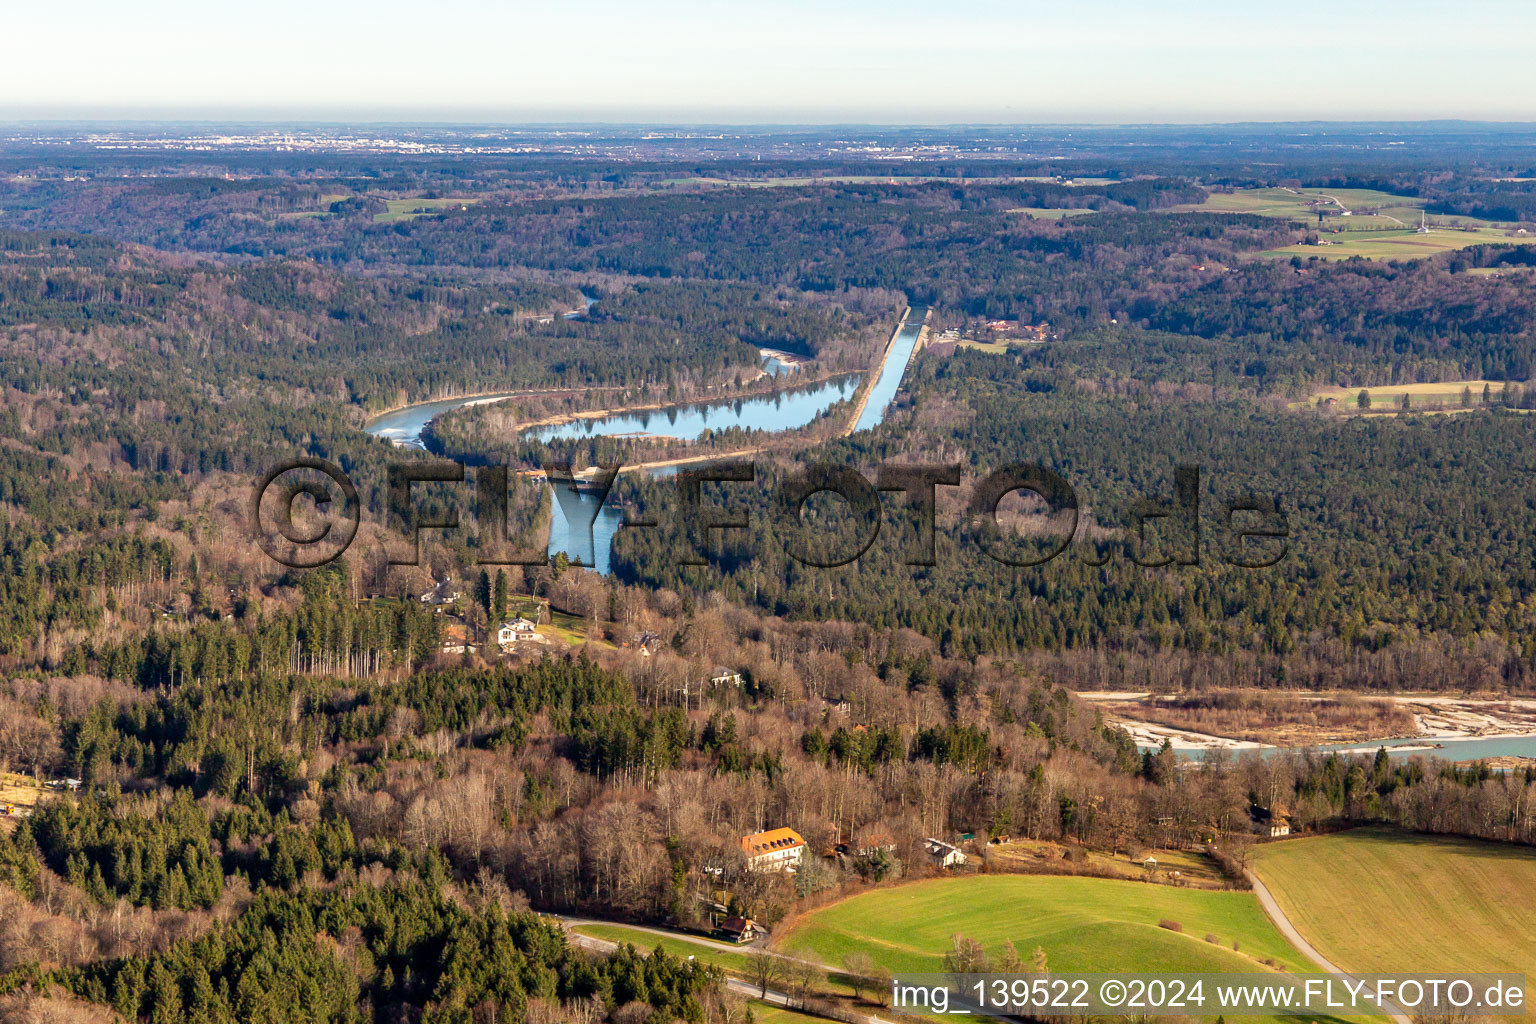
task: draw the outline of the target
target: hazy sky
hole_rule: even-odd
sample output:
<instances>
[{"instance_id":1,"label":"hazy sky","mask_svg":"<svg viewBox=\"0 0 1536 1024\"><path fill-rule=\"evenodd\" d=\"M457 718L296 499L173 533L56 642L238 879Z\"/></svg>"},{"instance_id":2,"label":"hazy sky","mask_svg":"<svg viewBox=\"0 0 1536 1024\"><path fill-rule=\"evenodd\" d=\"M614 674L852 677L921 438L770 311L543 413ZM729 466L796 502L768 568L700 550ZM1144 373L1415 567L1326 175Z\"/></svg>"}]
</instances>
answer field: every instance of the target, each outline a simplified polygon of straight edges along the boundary
<instances>
[{"instance_id":1,"label":"hazy sky","mask_svg":"<svg viewBox=\"0 0 1536 1024\"><path fill-rule=\"evenodd\" d=\"M1536 5L1527 0L1274 2L1035 1L940 3L782 0L774 4L687 0L663 3L589 1L537 4L452 0L407 5L393 0L279 0L234 5L204 0L75 0L69 3L7 3L0 47L0 117L210 117L468 120L1007 122L1465 118L1536 121Z\"/></svg>"}]
</instances>

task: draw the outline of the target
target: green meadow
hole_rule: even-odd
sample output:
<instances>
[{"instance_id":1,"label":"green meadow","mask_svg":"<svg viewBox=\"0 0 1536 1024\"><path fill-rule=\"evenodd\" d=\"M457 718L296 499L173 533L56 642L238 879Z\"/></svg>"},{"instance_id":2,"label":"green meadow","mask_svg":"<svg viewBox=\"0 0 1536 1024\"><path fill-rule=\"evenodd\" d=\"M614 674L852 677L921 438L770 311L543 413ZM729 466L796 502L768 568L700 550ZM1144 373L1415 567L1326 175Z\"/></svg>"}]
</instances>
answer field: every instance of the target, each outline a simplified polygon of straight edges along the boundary
<instances>
[{"instance_id":1,"label":"green meadow","mask_svg":"<svg viewBox=\"0 0 1536 1024\"><path fill-rule=\"evenodd\" d=\"M1265 845L1256 852L1252 867L1301 934L1324 955L1344 969L1363 972L1450 971L1522 973L1536 979L1536 921L1530 913L1529 895L1536 891L1536 850L1511 845L1414 834L1388 829L1365 828Z\"/></svg>"},{"instance_id":2,"label":"green meadow","mask_svg":"<svg viewBox=\"0 0 1536 1024\"><path fill-rule=\"evenodd\" d=\"M1303 970L1311 964L1275 930L1252 893L1190 889L1128 880L1034 875L983 875L921 882L870 891L812 912L797 920L775 944L786 952L812 951L829 964L840 964L849 953L862 949L891 971L942 971L943 958L957 933L980 942L995 957L1009 940L1027 961L1037 946L1044 950L1052 970L1090 972L1153 970L1199 972L1264 971L1266 959L1283 969ZM1177 923L1183 931L1171 930L1164 922Z\"/></svg>"},{"instance_id":3,"label":"green meadow","mask_svg":"<svg viewBox=\"0 0 1536 1024\"><path fill-rule=\"evenodd\" d=\"M1513 235L1503 228L1481 227L1464 229L1434 228L1424 235L1415 230L1353 231L1338 233L1324 233L1322 237L1332 244L1322 245L1297 244L1266 251L1260 255L1268 258L1315 257L1331 260L1340 260L1358 257L1370 259L1417 259L1476 245L1493 244L1517 245L1536 242L1536 237Z\"/></svg>"},{"instance_id":4,"label":"green meadow","mask_svg":"<svg viewBox=\"0 0 1536 1024\"><path fill-rule=\"evenodd\" d=\"M480 202L478 198L445 197L439 198L386 199L387 212L376 214L373 219L375 223L388 223L411 219L416 217L474 204Z\"/></svg>"}]
</instances>

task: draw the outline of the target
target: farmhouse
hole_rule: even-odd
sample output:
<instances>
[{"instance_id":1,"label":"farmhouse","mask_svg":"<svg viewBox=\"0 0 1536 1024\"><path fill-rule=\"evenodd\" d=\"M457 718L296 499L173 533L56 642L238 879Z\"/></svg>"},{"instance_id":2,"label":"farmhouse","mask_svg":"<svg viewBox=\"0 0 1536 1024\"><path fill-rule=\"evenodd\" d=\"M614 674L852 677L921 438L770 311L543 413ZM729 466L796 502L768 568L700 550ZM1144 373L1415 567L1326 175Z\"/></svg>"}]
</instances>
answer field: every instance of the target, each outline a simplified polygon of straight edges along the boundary
<instances>
[{"instance_id":1,"label":"farmhouse","mask_svg":"<svg viewBox=\"0 0 1536 1024\"><path fill-rule=\"evenodd\" d=\"M451 622L442 630L439 648L443 654L464 654L474 650L468 625L461 622Z\"/></svg>"},{"instance_id":2,"label":"farmhouse","mask_svg":"<svg viewBox=\"0 0 1536 1024\"><path fill-rule=\"evenodd\" d=\"M806 845L804 840L794 829L782 827L745 836L740 841L741 849L746 856L749 869L759 871L794 871L802 861Z\"/></svg>"},{"instance_id":3,"label":"farmhouse","mask_svg":"<svg viewBox=\"0 0 1536 1024\"><path fill-rule=\"evenodd\" d=\"M741 687L743 683L743 677L739 672L723 667L716 667L709 681L712 687L730 686Z\"/></svg>"},{"instance_id":4,"label":"farmhouse","mask_svg":"<svg viewBox=\"0 0 1536 1024\"><path fill-rule=\"evenodd\" d=\"M749 918L741 916L730 916L720 922L717 931L720 936L728 941L739 943L748 943L765 934L766 930Z\"/></svg>"},{"instance_id":5,"label":"farmhouse","mask_svg":"<svg viewBox=\"0 0 1536 1024\"><path fill-rule=\"evenodd\" d=\"M432 588L421 594L419 600L423 603L438 606L450 604L456 601L462 596L459 588L454 585L451 576L445 575L442 580L436 583Z\"/></svg>"},{"instance_id":6,"label":"farmhouse","mask_svg":"<svg viewBox=\"0 0 1536 1024\"><path fill-rule=\"evenodd\" d=\"M530 620L520 617L503 623L497 630L497 642L503 649L512 647L521 642L534 641L539 640L535 624Z\"/></svg>"},{"instance_id":7,"label":"farmhouse","mask_svg":"<svg viewBox=\"0 0 1536 1024\"><path fill-rule=\"evenodd\" d=\"M1278 806L1271 808L1255 806L1249 811L1253 822L1253 831L1262 836L1266 835L1272 839L1291 835L1291 829L1286 814L1288 809Z\"/></svg>"},{"instance_id":8,"label":"farmhouse","mask_svg":"<svg viewBox=\"0 0 1536 1024\"><path fill-rule=\"evenodd\" d=\"M958 847L935 838L929 837L924 840L927 853L940 868L950 868L966 864L966 856Z\"/></svg>"},{"instance_id":9,"label":"farmhouse","mask_svg":"<svg viewBox=\"0 0 1536 1024\"><path fill-rule=\"evenodd\" d=\"M882 826L877 825L863 830L856 834L849 845L855 855L861 858L872 858L881 853L892 853L895 849L895 843L889 832Z\"/></svg>"},{"instance_id":10,"label":"farmhouse","mask_svg":"<svg viewBox=\"0 0 1536 1024\"><path fill-rule=\"evenodd\" d=\"M648 657L654 654L662 645L661 637L653 632L644 632L635 634L621 644L623 648L637 650L643 656Z\"/></svg>"},{"instance_id":11,"label":"farmhouse","mask_svg":"<svg viewBox=\"0 0 1536 1024\"><path fill-rule=\"evenodd\" d=\"M830 717L834 716L848 719L851 715L851 703L844 698L823 698L823 712Z\"/></svg>"}]
</instances>

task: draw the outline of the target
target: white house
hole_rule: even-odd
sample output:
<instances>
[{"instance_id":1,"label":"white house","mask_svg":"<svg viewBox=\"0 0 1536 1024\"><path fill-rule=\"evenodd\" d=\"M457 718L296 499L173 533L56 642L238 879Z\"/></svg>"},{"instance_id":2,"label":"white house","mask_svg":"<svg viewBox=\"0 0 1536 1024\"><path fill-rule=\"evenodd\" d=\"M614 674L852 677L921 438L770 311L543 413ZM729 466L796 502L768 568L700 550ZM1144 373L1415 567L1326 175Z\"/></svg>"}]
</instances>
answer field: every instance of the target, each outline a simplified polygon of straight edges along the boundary
<instances>
[{"instance_id":1,"label":"white house","mask_svg":"<svg viewBox=\"0 0 1536 1024\"><path fill-rule=\"evenodd\" d=\"M954 845L930 837L925 839L926 850L935 863L942 868L948 868L966 864L966 855Z\"/></svg>"},{"instance_id":2,"label":"white house","mask_svg":"<svg viewBox=\"0 0 1536 1024\"><path fill-rule=\"evenodd\" d=\"M497 643L504 648L513 646L520 642L539 639L536 630L536 624L527 619L521 617L502 623L497 632Z\"/></svg>"},{"instance_id":3,"label":"white house","mask_svg":"<svg viewBox=\"0 0 1536 1024\"><path fill-rule=\"evenodd\" d=\"M764 934L768 931L752 919L740 916L726 917L719 925L717 931L729 941L740 944L750 942Z\"/></svg>"},{"instance_id":4,"label":"white house","mask_svg":"<svg viewBox=\"0 0 1536 1024\"><path fill-rule=\"evenodd\" d=\"M740 673L728 668L718 667L714 671L710 679L710 686L717 687L729 685L739 687L743 685L743 678Z\"/></svg>"},{"instance_id":5,"label":"white house","mask_svg":"<svg viewBox=\"0 0 1536 1024\"><path fill-rule=\"evenodd\" d=\"M435 605L442 605L451 604L462 596L460 591L453 583L451 576L445 576L442 580L435 583L433 587L420 595L419 600L423 603Z\"/></svg>"},{"instance_id":6,"label":"white house","mask_svg":"<svg viewBox=\"0 0 1536 1024\"><path fill-rule=\"evenodd\" d=\"M442 631L440 643L440 650L446 654L462 654L473 651L474 647L468 626L462 623L455 622L447 625Z\"/></svg>"},{"instance_id":7,"label":"white house","mask_svg":"<svg viewBox=\"0 0 1536 1024\"><path fill-rule=\"evenodd\" d=\"M795 870L803 860L806 844L802 837L793 829L785 827L764 831L743 837L740 841L741 848L747 859L748 867L753 870L782 872Z\"/></svg>"}]
</instances>

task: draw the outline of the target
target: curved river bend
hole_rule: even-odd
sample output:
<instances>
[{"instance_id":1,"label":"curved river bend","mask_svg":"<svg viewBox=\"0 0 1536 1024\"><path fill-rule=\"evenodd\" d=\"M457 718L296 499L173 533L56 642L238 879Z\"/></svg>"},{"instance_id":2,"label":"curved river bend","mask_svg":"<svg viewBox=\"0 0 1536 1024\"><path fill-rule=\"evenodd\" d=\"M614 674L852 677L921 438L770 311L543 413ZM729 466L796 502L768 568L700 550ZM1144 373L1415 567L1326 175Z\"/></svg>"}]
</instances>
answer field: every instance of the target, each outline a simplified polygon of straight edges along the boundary
<instances>
[{"instance_id":1,"label":"curved river bend","mask_svg":"<svg viewBox=\"0 0 1536 1024\"><path fill-rule=\"evenodd\" d=\"M668 436L693 441L707 433L735 428L776 432L804 428L834 404L852 397L860 379L856 375L750 398L682 405L602 417L588 417L528 430L528 436L544 441L612 436ZM612 541L623 520L623 512L607 503L597 510L589 538L582 524L592 516L597 495L555 486L548 550L551 556L564 550L573 561L608 574ZM868 401L859 418L856 429L868 429L879 424L897 390L917 342L927 309L915 307L893 337ZM377 417L364 426L368 433L408 447L423 448L422 433L433 419L453 409L517 398L517 393L494 393L480 396L432 401L409 406ZM651 470L655 475L671 475L673 468ZM767 369L776 376L782 367L769 364Z\"/></svg>"}]
</instances>

